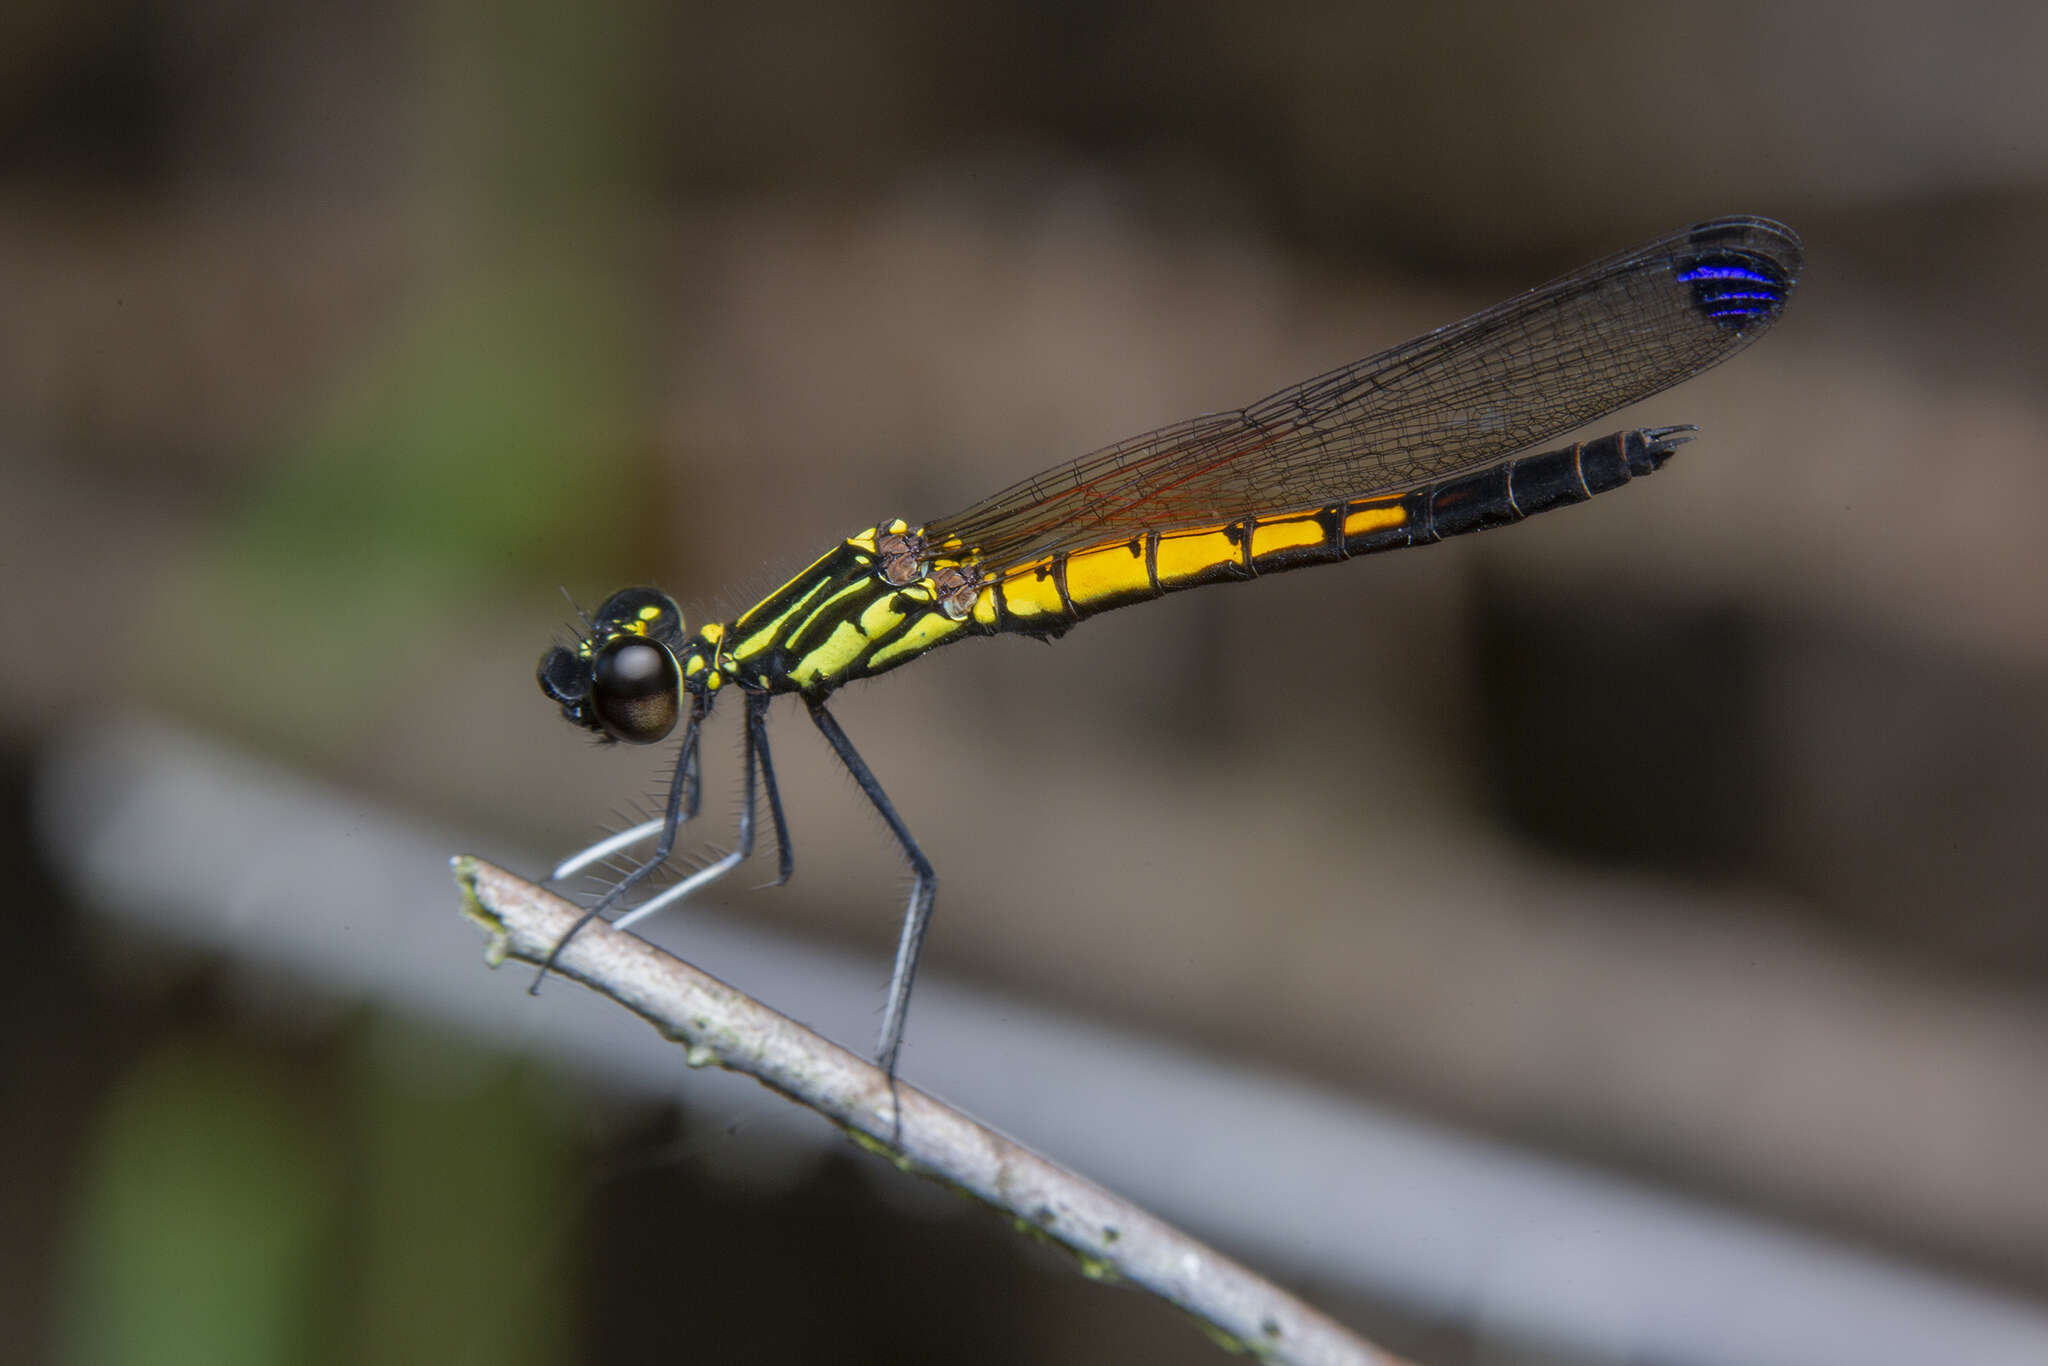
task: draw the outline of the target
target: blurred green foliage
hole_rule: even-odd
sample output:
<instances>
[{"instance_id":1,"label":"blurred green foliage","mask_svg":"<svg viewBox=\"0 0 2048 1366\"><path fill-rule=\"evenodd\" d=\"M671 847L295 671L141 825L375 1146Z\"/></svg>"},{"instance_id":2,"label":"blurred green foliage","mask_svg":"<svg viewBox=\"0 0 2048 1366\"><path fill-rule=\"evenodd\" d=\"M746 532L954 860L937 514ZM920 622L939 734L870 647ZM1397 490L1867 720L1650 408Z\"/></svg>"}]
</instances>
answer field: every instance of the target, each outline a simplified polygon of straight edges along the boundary
<instances>
[{"instance_id":1,"label":"blurred green foliage","mask_svg":"<svg viewBox=\"0 0 2048 1366\"><path fill-rule=\"evenodd\" d=\"M408 113L403 164L387 170L406 190L394 198L413 268L401 303L313 395L300 422L258 469L183 577L166 584L151 613L150 657L164 662L166 701L201 711L226 709L229 729L303 752L342 747L391 708L414 700L400 660L504 585L554 584L599 537L593 519L619 516L621 492L646 487L638 461L650 449L644 329L651 302L630 227L645 198L650 13L633 3L594 10L539 0L487 7L472 0L438 0L410 15L417 84L392 94ZM288 687L232 691L190 661L223 659L236 676L291 680Z\"/></svg>"},{"instance_id":2,"label":"blurred green foliage","mask_svg":"<svg viewBox=\"0 0 2048 1366\"><path fill-rule=\"evenodd\" d=\"M234 728L296 740L344 739L395 703L391 661L473 606L494 585L557 575L579 541L598 539L577 529L603 501L593 490L631 488L636 407L629 340L617 289L604 271L516 259L448 284L335 390L301 436L255 477L232 520L152 613L161 659L233 659L236 675L293 680L289 688L221 693L217 677L186 673L165 683L187 705L231 708Z\"/></svg>"},{"instance_id":3,"label":"blurred green foliage","mask_svg":"<svg viewBox=\"0 0 2048 1366\"><path fill-rule=\"evenodd\" d=\"M80 1176L56 1358L67 1366L234 1366L475 1361L519 1366L564 1360L568 1352L572 1156L543 1080L531 1069L378 1016L349 1029L339 1055L312 1069L268 1059L227 1039L171 1039L142 1058L110 1096Z\"/></svg>"},{"instance_id":4,"label":"blurred green foliage","mask_svg":"<svg viewBox=\"0 0 2048 1366\"><path fill-rule=\"evenodd\" d=\"M161 1366L233 1366L318 1361L323 1288L329 1284L341 1192L337 1162L308 1116L296 1111L287 1094L247 1058L213 1045L169 1041L147 1056L108 1098L95 1144L83 1163L57 1359L71 1366L113 1366L146 1362Z\"/></svg>"}]
</instances>

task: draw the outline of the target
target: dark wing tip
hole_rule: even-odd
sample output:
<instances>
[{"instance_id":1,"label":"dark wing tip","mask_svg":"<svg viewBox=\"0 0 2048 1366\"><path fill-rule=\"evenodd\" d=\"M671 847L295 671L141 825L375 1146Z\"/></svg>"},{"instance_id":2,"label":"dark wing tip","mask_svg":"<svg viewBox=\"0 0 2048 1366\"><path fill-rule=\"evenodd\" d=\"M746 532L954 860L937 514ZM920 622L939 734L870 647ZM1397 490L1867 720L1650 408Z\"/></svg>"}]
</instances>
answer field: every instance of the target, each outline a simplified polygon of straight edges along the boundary
<instances>
[{"instance_id":1,"label":"dark wing tip","mask_svg":"<svg viewBox=\"0 0 2048 1366\"><path fill-rule=\"evenodd\" d=\"M1740 334L1768 327L1784 309L1804 264L1803 242L1791 228L1774 220L1753 216L1734 216L1701 223L1686 233L1684 243L1671 259L1675 277L1690 288L1693 310L1716 325Z\"/></svg>"}]
</instances>

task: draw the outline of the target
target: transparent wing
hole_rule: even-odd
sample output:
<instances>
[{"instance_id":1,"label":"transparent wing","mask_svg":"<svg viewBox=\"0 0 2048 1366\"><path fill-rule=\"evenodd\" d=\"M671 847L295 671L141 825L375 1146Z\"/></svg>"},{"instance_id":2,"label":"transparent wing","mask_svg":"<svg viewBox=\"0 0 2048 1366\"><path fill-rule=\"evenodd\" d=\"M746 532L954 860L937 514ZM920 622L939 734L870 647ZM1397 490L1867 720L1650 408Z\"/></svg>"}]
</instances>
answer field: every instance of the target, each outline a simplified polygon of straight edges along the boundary
<instances>
[{"instance_id":1,"label":"transparent wing","mask_svg":"<svg viewBox=\"0 0 2048 1366\"><path fill-rule=\"evenodd\" d=\"M931 537L972 548L993 575L1054 552L1134 535L1401 491L1489 465L1678 383L1740 351L1776 321L1799 275L1804 251L1795 232L1767 218L1733 217L1703 223L1595 264L1405 344L1287 388L1243 409L1196 417L1049 469L926 529Z\"/></svg>"}]
</instances>

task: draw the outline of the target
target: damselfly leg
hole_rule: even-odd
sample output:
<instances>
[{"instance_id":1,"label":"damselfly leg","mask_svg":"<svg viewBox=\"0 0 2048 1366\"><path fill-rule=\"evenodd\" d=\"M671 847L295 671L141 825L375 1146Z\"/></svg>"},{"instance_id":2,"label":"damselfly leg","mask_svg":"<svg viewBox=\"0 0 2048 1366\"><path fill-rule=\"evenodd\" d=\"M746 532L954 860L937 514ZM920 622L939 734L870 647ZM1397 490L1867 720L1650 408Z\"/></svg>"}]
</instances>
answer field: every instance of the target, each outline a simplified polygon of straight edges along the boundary
<instances>
[{"instance_id":1,"label":"damselfly leg","mask_svg":"<svg viewBox=\"0 0 2048 1366\"><path fill-rule=\"evenodd\" d=\"M769 809L778 852L778 874L772 886L786 885L793 874L793 852L788 836L786 822L767 741L766 716L770 695L764 693L748 695L746 722L749 734L749 744L758 766ZM751 813L752 801L750 795L746 804Z\"/></svg>"},{"instance_id":2,"label":"damselfly leg","mask_svg":"<svg viewBox=\"0 0 2048 1366\"><path fill-rule=\"evenodd\" d=\"M672 853L679 829L697 813L701 796L700 735L706 707L700 700L693 703L663 815L603 840L567 860L555 871L555 878L565 877L637 844L651 834L658 836L654 850L590 906L556 945L540 971L543 978L567 944L589 922L616 907L626 894L663 864ZM765 718L769 695L748 693L741 811L734 849L612 921L615 928L624 928L672 905L730 872L752 854L755 836L755 784L757 771L766 792L779 853L779 882L786 882L794 866L783 810L767 744Z\"/></svg>"},{"instance_id":3,"label":"damselfly leg","mask_svg":"<svg viewBox=\"0 0 2048 1366\"><path fill-rule=\"evenodd\" d=\"M806 699L813 721L897 839L914 878L888 991L875 1064L893 1083L916 968L934 904L936 888L935 870L915 841L875 777L824 704L822 700Z\"/></svg>"}]
</instances>

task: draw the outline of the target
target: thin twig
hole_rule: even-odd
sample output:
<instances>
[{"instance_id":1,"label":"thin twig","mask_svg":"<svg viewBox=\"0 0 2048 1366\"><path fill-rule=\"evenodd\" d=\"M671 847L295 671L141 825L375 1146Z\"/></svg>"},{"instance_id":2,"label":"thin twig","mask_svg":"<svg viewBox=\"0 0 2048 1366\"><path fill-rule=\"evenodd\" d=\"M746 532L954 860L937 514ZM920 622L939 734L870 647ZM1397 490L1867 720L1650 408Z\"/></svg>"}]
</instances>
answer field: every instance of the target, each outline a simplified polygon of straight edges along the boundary
<instances>
[{"instance_id":1,"label":"thin twig","mask_svg":"<svg viewBox=\"0 0 2048 1366\"><path fill-rule=\"evenodd\" d=\"M689 1066L717 1065L746 1075L833 1121L862 1147L908 1171L950 1185L1008 1216L1015 1227L1070 1252L1085 1276L1139 1287L1186 1312L1224 1345L1276 1362L1400 1366L1399 1359L1365 1342L1334 1321L1179 1230L906 1084L895 1085L863 1059L643 940L599 924L588 926L556 959L556 971L618 1001L684 1047ZM465 856L452 860L468 914L490 934L489 961L542 962L579 915L579 908L486 862Z\"/></svg>"}]
</instances>

